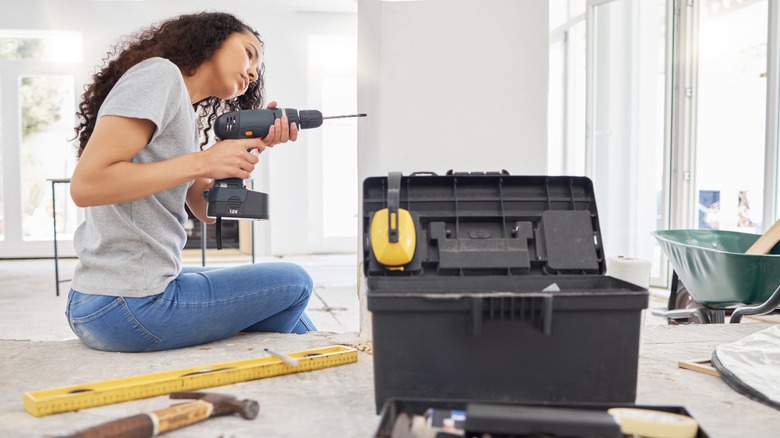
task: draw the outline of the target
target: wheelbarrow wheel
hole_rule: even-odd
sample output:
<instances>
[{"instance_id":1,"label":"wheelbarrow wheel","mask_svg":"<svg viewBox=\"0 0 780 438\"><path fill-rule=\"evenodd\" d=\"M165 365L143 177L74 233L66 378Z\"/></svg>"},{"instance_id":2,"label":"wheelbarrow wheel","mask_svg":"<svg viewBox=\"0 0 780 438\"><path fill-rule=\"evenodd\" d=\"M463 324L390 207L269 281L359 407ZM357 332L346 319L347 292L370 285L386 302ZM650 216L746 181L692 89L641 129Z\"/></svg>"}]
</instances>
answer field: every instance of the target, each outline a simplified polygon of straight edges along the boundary
<instances>
[{"instance_id":1,"label":"wheelbarrow wheel","mask_svg":"<svg viewBox=\"0 0 780 438\"><path fill-rule=\"evenodd\" d=\"M680 279L674 270L667 307L669 310L680 309L687 309L702 308L692 298L686 287ZM684 319L668 319L669 325L688 324L700 324L707 323L707 316L703 312L699 311L693 314L690 318Z\"/></svg>"},{"instance_id":2,"label":"wheelbarrow wheel","mask_svg":"<svg viewBox=\"0 0 780 438\"><path fill-rule=\"evenodd\" d=\"M710 309L694 301L688 290L678 276L676 272L673 272L672 282L668 304L668 310L679 309L697 309L690 318L682 319L668 319L669 325L688 324L699 324L720 323L724 322L725 311L720 309Z\"/></svg>"},{"instance_id":3,"label":"wheelbarrow wheel","mask_svg":"<svg viewBox=\"0 0 780 438\"><path fill-rule=\"evenodd\" d=\"M682 309L702 307L694 301L690 295L686 287L683 287L678 290L676 294L674 306L673 308L678 309Z\"/></svg>"},{"instance_id":4,"label":"wheelbarrow wheel","mask_svg":"<svg viewBox=\"0 0 780 438\"><path fill-rule=\"evenodd\" d=\"M691 297L687 289L683 286L675 293L674 305L673 309L698 309L699 311L692 314L691 318L683 319L669 320L669 324L675 325L682 324L705 324L710 322L708 309L703 308L703 307L695 302Z\"/></svg>"}]
</instances>

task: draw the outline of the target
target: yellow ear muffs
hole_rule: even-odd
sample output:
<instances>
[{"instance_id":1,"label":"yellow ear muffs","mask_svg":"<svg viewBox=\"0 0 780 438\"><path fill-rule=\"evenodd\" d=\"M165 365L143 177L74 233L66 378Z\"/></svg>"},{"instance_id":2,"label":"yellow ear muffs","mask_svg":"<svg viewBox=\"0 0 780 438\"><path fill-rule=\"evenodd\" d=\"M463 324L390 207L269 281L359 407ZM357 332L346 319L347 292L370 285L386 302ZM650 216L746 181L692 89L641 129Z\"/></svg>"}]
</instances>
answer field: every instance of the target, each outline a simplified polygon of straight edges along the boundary
<instances>
[{"instance_id":1,"label":"yellow ear muffs","mask_svg":"<svg viewBox=\"0 0 780 438\"><path fill-rule=\"evenodd\" d=\"M416 235L414 221L409 211L404 209L397 209L397 212L392 212L387 208L376 211L370 224L371 239L371 245L374 256L379 263L389 268L401 268L413 259L416 246Z\"/></svg>"}]
</instances>

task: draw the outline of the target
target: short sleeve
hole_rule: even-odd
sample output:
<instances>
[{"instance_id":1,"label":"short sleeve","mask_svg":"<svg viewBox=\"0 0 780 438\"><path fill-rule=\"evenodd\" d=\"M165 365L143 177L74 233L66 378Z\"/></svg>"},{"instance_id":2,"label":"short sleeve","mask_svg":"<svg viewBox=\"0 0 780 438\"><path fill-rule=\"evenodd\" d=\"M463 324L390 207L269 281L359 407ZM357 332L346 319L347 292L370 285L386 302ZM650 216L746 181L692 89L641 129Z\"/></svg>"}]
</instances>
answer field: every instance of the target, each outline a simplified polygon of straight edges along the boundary
<instances>
[{"instance_id":1,"label":"short sleeve","mask_svg":"<svg viewBox=\"0 0 780 438\"><path fill-rule=\"evenodd\" d=\"M124 74L109 93L99 111L99 117L110 115L146 119L152 121L157 127L156 133L162 131L172 119L180 107L182 92L184 85L181 73L177 66L168 60L161 58L150 58L134 66Z\"/></svg>"}]
</instances>

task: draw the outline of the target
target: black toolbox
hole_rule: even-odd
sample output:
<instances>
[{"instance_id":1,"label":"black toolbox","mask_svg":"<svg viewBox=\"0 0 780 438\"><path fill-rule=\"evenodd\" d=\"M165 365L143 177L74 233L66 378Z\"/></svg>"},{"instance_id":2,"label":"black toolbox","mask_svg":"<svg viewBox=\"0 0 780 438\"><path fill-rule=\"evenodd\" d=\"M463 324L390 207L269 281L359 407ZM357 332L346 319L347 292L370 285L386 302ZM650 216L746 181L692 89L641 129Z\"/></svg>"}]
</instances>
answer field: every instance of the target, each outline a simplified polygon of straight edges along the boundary
<instances>
[{"instance_id":1,"label":"black toolbox","mask_svg":"<svg viewBox=\"0 0 780 438\"><path fill-rule=\"evenodd\" d=\"M513 176L502 172L435 175L428 173L405 176L395 172L387 176L365 178L363 185L364 274L367 286L367 306L372 315L375 393L377 413L389 398L425 398L509 402L635 402L641 314L649 302L647 289L607 276L592 182L587 177L561 176ZM384 210L391 218L396 210L409 212L416 239L412 259L399 267L379 263L372 245L378 244L371 231L373 217ZM391 221L383 227L397 233L397 222Z\"/></svg>"}]
</instances>

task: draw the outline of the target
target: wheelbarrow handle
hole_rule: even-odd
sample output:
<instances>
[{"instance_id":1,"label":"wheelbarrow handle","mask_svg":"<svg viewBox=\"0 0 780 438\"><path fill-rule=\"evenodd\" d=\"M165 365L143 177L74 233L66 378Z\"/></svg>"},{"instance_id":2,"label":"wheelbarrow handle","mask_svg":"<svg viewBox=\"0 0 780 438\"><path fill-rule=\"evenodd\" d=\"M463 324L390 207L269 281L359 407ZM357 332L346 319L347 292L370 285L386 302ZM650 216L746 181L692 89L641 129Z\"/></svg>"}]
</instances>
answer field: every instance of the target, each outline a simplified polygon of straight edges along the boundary
<instances>
[{"instance_id":1,"label":"wheelbarrow handle","mask_svg":"<svg viewBox=\"0 0 780 438\"><path fill-rule=\"evenodd\" d=\"M778 287L769 298L769 299L760 305L754 306L739 307L733 311L729 321L731 323L740 323L742 316L753 315L764 315L770 313L780 306L780 285Z\"/></svg>"}]
</instances>

